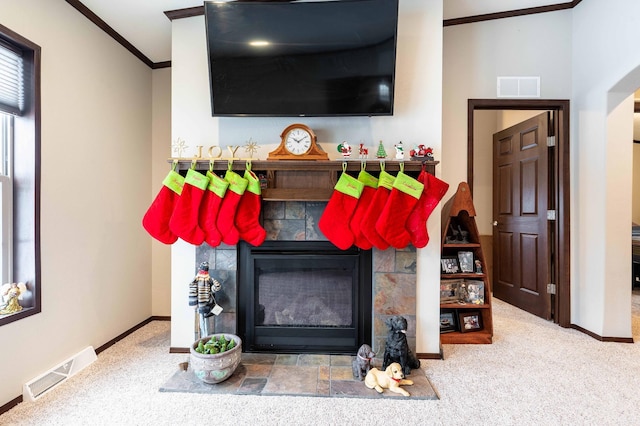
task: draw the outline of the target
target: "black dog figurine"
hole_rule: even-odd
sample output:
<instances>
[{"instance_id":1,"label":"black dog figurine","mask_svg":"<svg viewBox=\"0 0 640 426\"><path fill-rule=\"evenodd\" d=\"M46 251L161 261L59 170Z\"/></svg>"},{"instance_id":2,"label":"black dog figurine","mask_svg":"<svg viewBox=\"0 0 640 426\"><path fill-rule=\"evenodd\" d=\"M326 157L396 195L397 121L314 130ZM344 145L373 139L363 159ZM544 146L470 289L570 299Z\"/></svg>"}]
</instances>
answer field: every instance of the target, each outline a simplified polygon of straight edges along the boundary
<instances>
[{"instance_id":1,"label":"black dog figurine","mask_svg":"<svg viewBox=\"0 0 640 426\"><path fill-rule=\"evenodd\" d=\"M352 363L353 375L356 379L363 380L371 368L371 360L376 356L372 349L368 344L363 344L359 349L355 358Z\"/></svg>"},{"instance_id":2,"label":"black dog figurine","mask_svg":"<svg viewBox=\"0 0 640 426\"><path fill-rule=\"evenodd\" d=\"M384 322L389 328L385 348L382 370L386 369L389 365L395 362L401 364L404 375L409 375L412 369L420 368L420 363L416 356L410 351L406 337L407 321L403 316L391 316Z\"/></svg>"}]
</instances>

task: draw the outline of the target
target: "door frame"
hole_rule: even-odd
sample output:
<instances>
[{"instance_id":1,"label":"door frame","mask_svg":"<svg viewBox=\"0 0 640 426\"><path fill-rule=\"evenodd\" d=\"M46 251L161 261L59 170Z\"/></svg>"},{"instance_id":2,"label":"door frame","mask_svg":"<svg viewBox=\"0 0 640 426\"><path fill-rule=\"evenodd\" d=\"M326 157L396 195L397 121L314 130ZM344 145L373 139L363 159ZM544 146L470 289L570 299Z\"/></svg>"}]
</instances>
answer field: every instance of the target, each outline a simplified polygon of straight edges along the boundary
<instances>
[{"instance_id":1,"label":"door frame","mask_svg":"<svg viewBox=\"0 0 640 426\"><path fill-rule=\"evenodd\" d=\"M551 241L555 252L556 288L556 294L552 301L552 309L554 313L553 321L564 327L571 327L570 280L570 189L569 114L570 100L522 99L468 99L467 124L467 182L473 195L474 161L474 111L479 110L536 110L545 111L550 110L557 111L559 116L559 122L554 124L556 131L556 166L554 171L555 191L555 208L556 212L555 235Z\"/></svg>"}]
</instances>

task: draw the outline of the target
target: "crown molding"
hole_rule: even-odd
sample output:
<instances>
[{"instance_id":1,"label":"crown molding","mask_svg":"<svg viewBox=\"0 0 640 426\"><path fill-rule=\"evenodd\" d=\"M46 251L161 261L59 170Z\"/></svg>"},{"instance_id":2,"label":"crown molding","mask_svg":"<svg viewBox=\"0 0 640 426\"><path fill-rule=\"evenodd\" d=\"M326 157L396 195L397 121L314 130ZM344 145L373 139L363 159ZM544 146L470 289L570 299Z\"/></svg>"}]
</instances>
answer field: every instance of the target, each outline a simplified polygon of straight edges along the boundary
<instances>
[{"instance_id":1,"label":"crown molding","mask_svg":"<svg viewBox=\"0 0 640 426\"><path fill-rule=\"evenodd\" d=\"M110 26L87 7L80 0L64 0L70 5L92 22L144 63L152 69L171 67L171 62L169 61L155 63L152 61L133 45Z\"/></svg>"}]
</instances>

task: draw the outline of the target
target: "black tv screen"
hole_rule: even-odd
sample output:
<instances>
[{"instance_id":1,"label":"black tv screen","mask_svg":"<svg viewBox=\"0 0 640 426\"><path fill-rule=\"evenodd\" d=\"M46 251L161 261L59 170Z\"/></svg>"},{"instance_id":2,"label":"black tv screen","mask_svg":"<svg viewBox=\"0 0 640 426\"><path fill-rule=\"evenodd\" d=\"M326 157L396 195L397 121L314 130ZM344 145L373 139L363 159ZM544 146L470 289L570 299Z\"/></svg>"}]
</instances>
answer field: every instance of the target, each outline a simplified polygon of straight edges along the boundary
<instances>
[{"instance_id":1,"label":"black tv screen","mask_svg":"<svg viewBox=\"0 0 640 426\"><path fill-rule=\"evenodd\" d=\"M282 2L243 1L222 3L204 2L212 109L212 116L368 116L393 114L398 0L342 0L344 1Z\"/></svg>"}]
</instances>

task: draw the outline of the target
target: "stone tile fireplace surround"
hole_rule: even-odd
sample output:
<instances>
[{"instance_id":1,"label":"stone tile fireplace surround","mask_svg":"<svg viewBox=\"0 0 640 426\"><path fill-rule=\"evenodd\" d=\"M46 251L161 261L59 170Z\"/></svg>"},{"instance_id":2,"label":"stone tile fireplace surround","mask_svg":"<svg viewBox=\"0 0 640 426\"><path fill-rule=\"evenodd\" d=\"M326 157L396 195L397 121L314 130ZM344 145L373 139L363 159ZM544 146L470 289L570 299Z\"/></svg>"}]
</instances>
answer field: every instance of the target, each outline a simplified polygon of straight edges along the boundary
<instances>
[{"instance_id":1,"label":"stone tile fireplace surround","mask_svg":"<svg viewBox=\"0 0 640 426\"><path fill-rule=\"evenodd\" d=\"M386 250L373 249L372 286L373 335L370 342L377 353L382 354L386 338L387 328L383 321L391 315L403 315L409 322L407 335L411 349L415 352L416 288L416 249L410 246L402 250L390 248ZM327 241L316 226L327 202L273 201L263 202L262 217L268 240L289 241ZM216 294L217 302L225 309L219 316L211 318L210 329L216 332L237 333L236 307L237 287L236 279L237 263L237 247L224 245L214 248L204 244L195 249L194 270L201 261L208 261L210 265L210 275L222 283L222 290Z\"/></svg>"}]
</instances>

